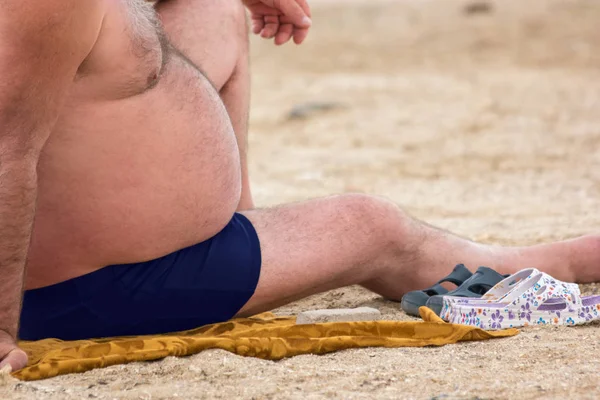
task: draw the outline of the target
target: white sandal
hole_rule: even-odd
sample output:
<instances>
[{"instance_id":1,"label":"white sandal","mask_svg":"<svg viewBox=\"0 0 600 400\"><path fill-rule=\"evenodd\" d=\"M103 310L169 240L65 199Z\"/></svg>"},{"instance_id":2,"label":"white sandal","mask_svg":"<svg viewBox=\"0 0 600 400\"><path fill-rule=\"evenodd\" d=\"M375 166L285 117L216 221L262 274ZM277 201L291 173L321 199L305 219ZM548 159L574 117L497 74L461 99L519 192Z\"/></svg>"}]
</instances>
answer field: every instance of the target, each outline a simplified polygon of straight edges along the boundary
<instances>
[{"instance_id":1,"label":"white sandal","mask_svg":"<svg viewBox=\"0 0 600 400\"><path fill-rule=\"evenodd\" d=\"M577 285L559 281L546 274L535 270L523 270L501 282L495 287L491 289L493 296L500 296L497 300L471 299L465 303L463 299L444 298L444 306L442 312L442 318L448 322L479 327L483 329L494 330L526 326L531 324L572 325L581 324L600 319L600 296L590 296L582 298Z\"/></svg>"},{"instance_id":2,"label":"white sandal","mask_svg":"<svg viewBox=\"0 0 600 400\"><path fill-rule=\"evenodd\" d=\"M520 286L525 284L539 274L543 274L548 280L555 281L555 285L563 285L569 290L577 294L580 294L580 289L578 284L574 283L569 283L558 280L534 268L528 268L520 271L504 279L493 287L480 298L468 298L462 297L446 296L450 302L461 304L466 304L486 302L486 303L499 302ZM444 315L445 309L443 309L440 315Z\"/></svg>"}]
</instances>

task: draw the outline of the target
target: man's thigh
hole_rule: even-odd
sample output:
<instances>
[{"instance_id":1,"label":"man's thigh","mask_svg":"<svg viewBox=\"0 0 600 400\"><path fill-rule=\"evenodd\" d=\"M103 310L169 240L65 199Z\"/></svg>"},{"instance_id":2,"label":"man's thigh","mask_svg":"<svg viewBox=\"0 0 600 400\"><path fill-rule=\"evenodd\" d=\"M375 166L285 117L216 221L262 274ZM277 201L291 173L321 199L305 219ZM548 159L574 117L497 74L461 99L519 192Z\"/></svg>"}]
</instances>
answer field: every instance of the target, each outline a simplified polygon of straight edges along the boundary
<instances>
[{"instance_id":1,"label":"man's thigh","mask_svg":"<svg viewBox=\"0 0 600 400\"><path fill-rule=\"evenodd\" d=\"M166 33L171 44L181 52L203 71L216 88L220 90L230 78L239 60L246 48L248 32L245 10L240 0L160 0L155 7L160 16Z\"/></svg>"}]
</instances>

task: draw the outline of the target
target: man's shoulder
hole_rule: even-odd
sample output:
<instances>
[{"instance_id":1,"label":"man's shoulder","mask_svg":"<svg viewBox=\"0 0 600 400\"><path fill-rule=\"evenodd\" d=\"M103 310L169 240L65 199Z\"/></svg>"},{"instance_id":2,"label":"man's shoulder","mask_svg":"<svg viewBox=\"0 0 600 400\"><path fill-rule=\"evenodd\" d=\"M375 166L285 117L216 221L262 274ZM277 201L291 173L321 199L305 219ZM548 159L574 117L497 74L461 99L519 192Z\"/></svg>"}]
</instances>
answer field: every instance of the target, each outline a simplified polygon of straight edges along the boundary
<instances>
[{"instance_id":1,"label":"man's shoulder","mask_svg":"<svg viewBox=\"0 0 600 400\"><path fill-rule=\"evenodd\" d=\"M53 33L65 30L78 34L97 28L104 17L109 0L1 0L0 5L0 30L4 37L34 37L39 38L46 34ZM19 29L10 29L12 26ZM52 36L45 39L53 39Z\"/></svg>"}]
</instances>

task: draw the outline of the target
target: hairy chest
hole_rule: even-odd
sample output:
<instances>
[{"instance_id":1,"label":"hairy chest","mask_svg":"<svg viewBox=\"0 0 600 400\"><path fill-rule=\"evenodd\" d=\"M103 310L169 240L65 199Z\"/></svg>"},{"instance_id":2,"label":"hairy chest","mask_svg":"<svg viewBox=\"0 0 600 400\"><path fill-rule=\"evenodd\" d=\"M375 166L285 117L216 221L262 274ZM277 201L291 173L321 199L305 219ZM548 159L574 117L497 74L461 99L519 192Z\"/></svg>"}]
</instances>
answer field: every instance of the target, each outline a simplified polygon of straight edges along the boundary
<instances>
[{"instance_id":1,"label":"hairy chest","mask_svg":"<svg viewBox=\"0 0 600 400\"><path fill-rule=\"evenodd\" d=\"M78 94L110 99L124 98L139 94L151 88L159 81L161 73L168 57L168 45L158 17L152 4L144 0L107 0L107 11L96 43L81 69L76 84Z\"/></svg>"}]
</instances>

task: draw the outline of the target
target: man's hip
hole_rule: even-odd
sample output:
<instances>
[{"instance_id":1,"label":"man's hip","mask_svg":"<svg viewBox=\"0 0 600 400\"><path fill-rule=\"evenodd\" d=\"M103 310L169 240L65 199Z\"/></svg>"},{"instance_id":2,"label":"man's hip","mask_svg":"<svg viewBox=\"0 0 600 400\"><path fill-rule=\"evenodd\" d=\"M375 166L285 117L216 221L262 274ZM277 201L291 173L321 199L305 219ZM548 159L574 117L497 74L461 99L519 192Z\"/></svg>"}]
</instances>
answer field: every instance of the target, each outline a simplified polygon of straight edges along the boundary
<instances>
[{"instance_id":1,"label":"man's hip","mask_svg":"<svg viewBox=\"0 0 600 400\"><path fill-rule=\"evenodd\" d=\"M259 279L261 263L260 245L256 232L248 219L240 214L235 214L227 226L215 236L208 240L154 260L140 263L108 266L92 273L47 287L26 291L24 295L19 338L23 340L36 340L49 337L70 340L98 337L151 334L179 331L230 319L240 310L253 294Z\"/></svg>"}]
</instances>

